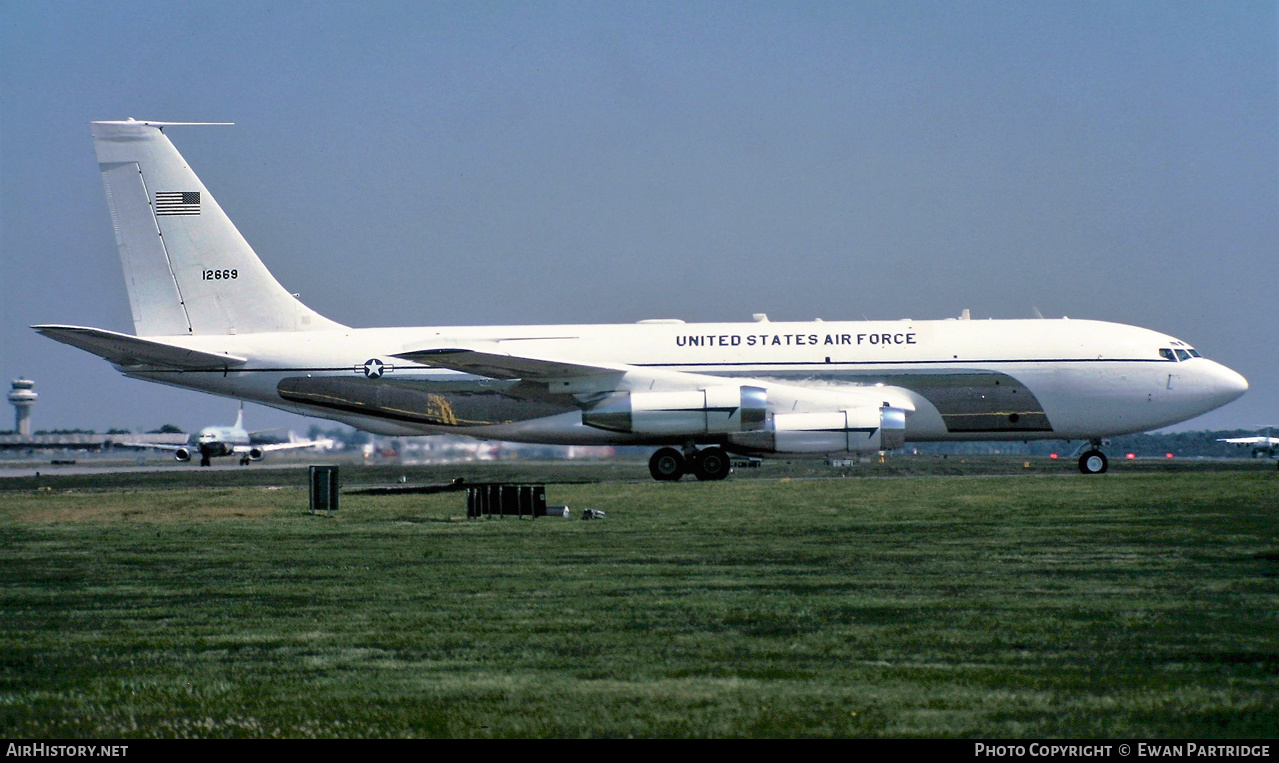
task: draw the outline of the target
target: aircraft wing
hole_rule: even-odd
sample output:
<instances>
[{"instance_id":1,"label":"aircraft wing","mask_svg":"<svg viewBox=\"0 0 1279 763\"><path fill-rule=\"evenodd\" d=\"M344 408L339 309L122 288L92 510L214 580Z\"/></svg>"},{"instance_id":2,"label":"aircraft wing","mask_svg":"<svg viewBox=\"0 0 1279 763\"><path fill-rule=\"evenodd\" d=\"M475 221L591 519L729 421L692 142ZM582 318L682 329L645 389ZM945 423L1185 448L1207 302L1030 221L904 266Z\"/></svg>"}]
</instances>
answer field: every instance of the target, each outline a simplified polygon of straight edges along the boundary
<instances>
[{"instance_id":1,"label":"aircraft wing","mask_svg":"<svg viewBox=\"0 0 1279 763\"><path fill-rule=\"evenodd\" d=\"M99 356L118 366L155 366L185 370L209 370L241 365L247 362L246 358L205 352L176 346L161 342L95 328L58 325L38 325L32 327L38 332L57 341L82 349Z\"/></svg>"},{"instance_id":2,"label":"aircraft wing","mask_svg":"<svg viewBox=\"0 0 1279 763\"><path fill-rule=\"evenodd\" d=\"M820 390L766 380L737 377L730 379L678 370L619 364L590 364L500 353L486 350L452 348L411 351L394 356L415 362L503 380L520 380L545 385L549 393L578 395L582 401L622 389L640 393L655 390L674 391L750 385L769 388L781 400L790 400L792 411L798 405L807 410L838 410L850 405L878 406L885 402L904 410L914 411L916 407L905 390L892 387L870 387ZM518 396L523 393L517 388L512 388L505 393Z\"/></svg>"},{"instance_id":3,"label":"aircraft wing","mask_svg":"<svg viewBox=\"0 0 1279 763\"><path fill-rule=\"evenodd\" d=\"M286 443L277 443L252 446L264 452L273 452L297 449L317 447L324 445L325 443L321 441L311 441L309 440ZM246 451L250 449L248 446L243 446ZM237 446L237 452L241 448Z\"/></svg>"},{"instance_id":4,"label":"aircraft wing","mask_svg":"<svg viewBox=\"0 0 1279 763\"><path fill-rule=\"evenodd\" d=\"M187 444L156 443L138 442L116 442L113 447L124 448L151 449L174 451L185 448L192 447Z\"/></svg>"},{"instance_id":5,"label":"aircraft wing","mask_svg":"<svg viewBox=\"0 0 1279 763\"><path fill-rule=\"evenodd\" d=\"M242 444L234 446L233 451L239 454L254 452L265 453L307 448L331 448L333 444L332 439L324 438L315 440L300 440L292 439L288 442L260 444Z\"/></svg>"},{"instance_id":6,"label":"aircraft wing","mask_svg":"<svg viewBox=\"0 0 1279 763\"><path fill-rule=\"evenodd\" d=\"M496 379L521 379L540 382L549 382L562 379L625 373L633 368L627 366L589 365L468 349L450 348L414 351L398 354L397 357L423 364L465 372Z\"/></svg>"}]
</instances>

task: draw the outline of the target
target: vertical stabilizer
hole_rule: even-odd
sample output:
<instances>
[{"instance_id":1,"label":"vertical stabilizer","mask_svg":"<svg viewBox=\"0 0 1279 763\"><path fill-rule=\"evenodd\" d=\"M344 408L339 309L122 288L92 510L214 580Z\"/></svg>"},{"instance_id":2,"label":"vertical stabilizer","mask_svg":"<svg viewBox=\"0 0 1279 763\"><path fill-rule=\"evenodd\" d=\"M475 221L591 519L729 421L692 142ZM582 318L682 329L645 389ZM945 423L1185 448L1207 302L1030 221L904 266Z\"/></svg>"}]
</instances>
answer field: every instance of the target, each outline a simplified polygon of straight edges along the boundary
<instances>
[{"instance_id":1,"label":"vertical stabilizer","mask_svg":"<svg viewBox=\"0 0 1279 763\"><path fill-rule=\"evenodd\" d=\"M163 132L166 123L128 121L92 122L92 132L128 290L136 333L141 336L232 334L341 328L303 305L277 282Z\"/></svg>"}]
</instances>

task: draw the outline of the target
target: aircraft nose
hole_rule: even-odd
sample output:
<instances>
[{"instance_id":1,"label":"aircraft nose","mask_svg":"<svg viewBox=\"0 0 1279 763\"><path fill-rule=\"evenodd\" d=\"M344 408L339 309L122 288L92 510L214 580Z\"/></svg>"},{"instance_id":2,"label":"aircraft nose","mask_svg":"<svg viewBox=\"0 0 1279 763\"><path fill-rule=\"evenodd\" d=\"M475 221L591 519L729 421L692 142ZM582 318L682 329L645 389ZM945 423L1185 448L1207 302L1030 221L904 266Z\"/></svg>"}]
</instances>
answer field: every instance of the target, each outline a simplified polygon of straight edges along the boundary
<instances>
[{"instance_id":1,"label":"aircraft nose","mask_svg":"<svg viewBox=\"0 0 1279 763\"><path fill-rule=\"evenodd\" d=\"M1219 401L1216 405L1223 405L1236 399L1241 396L1249 389L1249 385L1245 377L1224 365L1213 363L1210 381L1210 388L1215 399Z\"/></svg>"}]
</instances>

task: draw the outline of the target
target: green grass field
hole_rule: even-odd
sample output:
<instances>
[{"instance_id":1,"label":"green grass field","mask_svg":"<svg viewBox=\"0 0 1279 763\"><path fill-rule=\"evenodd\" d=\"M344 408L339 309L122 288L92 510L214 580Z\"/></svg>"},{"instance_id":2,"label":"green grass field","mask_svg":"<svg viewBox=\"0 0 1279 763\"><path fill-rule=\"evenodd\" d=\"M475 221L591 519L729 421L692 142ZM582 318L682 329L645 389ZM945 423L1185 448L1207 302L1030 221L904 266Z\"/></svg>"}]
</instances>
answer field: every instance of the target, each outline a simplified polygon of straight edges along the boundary
<instances>
[{"instance_id":1,"label":"green grass field","mask_svg":"<svg viewBox=\"0 0 1279 763\"><path fill-rule=\"evenodd\" d=\"M1044 475L732 480L720 483L617 482L547 486L550 502L606 510L607 520L466 519L463 495L344 496L337 516L311 516L303 486L144 489L9 489L0 493L0 730L5 737L828 737L1273 737L1279 729L1279 478L1269 470Z\"/></svg>"}]
</instances>

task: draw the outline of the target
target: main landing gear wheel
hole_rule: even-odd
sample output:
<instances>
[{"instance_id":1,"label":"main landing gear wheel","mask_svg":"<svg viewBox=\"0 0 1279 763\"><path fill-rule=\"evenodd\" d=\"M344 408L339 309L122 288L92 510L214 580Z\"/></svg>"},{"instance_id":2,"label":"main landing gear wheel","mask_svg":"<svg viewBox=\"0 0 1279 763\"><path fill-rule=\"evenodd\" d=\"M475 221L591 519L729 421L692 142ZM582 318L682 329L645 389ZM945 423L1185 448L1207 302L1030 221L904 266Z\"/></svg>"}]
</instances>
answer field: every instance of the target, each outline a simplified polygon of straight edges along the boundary
<instances>
[{"instance_id":1,"label":"main landing gear wheel","mask_svg":"<svg viewBox=\"0 0 1279 763\"><path fill-rule=\"evenodd\" d=\"M654 453L649 462L650 473L655 480L662 481L677 481L683 476L685 469L685 461L683 455L676 449L667 447L660 449Z\"/></svg>"},{"instance_id":2,"label":"main landing gear wheel","mask_svg":"<svg viewBox=\"0 0 1279 763\"><path fill-rule=\"evenodd\" d=\"M1108 461L1105 455L1101 451L1093 449L1086 452L1080 456L1078 464L1081 473L1090 475L1095 474L1100 474L1106 472L1108 468Z\"/></svg>"},{"instance_id":3,"label":"main landing gear wheel","mask_svg":"<svg viewBox=\"0 0 1279 763\"><path fill-rule=\"evenodd\" d=\"M202 456L200 460L200 466L207 467L211 465L210 457L206 456Z\"/></svg>"},{"instance_id":4,"label":"main landing gear wheel","mask_svg":"<svg viewBox=\"0 0 1279 763\"><path fill-rule=\"evenodd\" d=\"M707 447L706 450L697 451L697 455L693 457L693 474L699 479L724 479L733 469L733 463L728 458L728 453L721 447Z\"/></svg>"},{"instance_id":5,"label":"main landing gear wheel","mask_svg":"<svg viewBox=\"0 0 1279 763\"><path fill-rule=\"evenodd\" d=\"M711 447L698 452L692 461L692 470L697 479L702 481L715 480L723 480L728 476L731 470L731 462L726 451L718 447Z\"/></svg>"}]
</instances>

